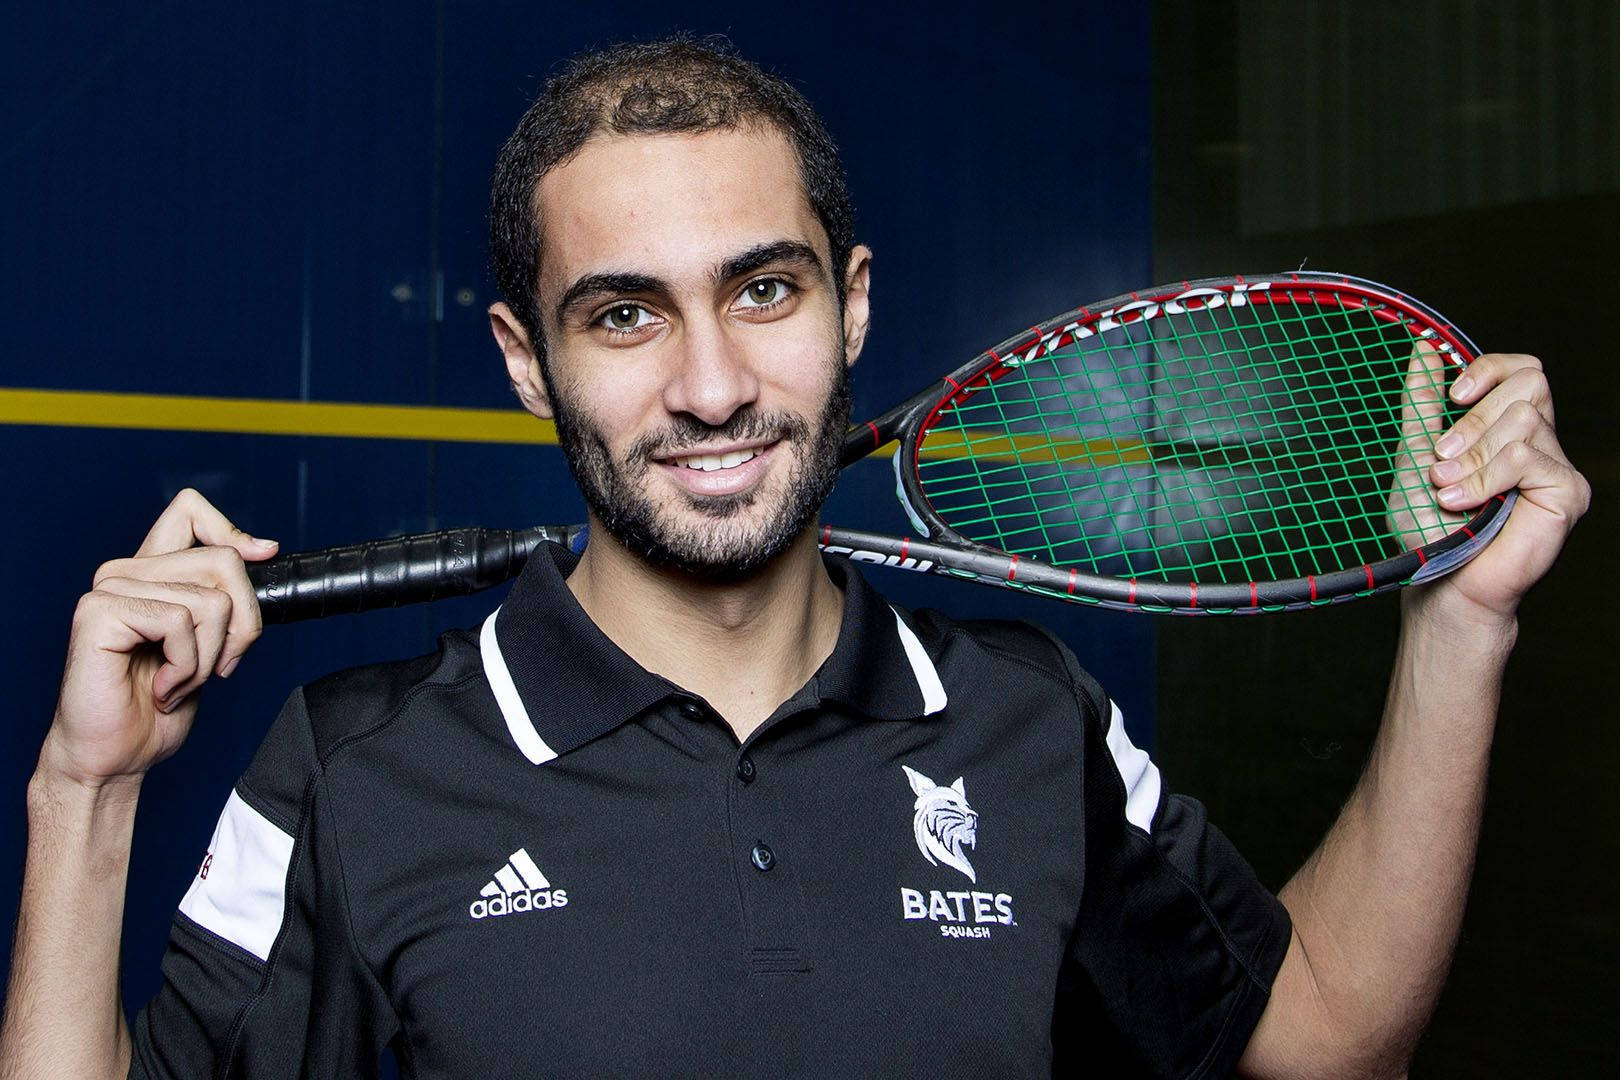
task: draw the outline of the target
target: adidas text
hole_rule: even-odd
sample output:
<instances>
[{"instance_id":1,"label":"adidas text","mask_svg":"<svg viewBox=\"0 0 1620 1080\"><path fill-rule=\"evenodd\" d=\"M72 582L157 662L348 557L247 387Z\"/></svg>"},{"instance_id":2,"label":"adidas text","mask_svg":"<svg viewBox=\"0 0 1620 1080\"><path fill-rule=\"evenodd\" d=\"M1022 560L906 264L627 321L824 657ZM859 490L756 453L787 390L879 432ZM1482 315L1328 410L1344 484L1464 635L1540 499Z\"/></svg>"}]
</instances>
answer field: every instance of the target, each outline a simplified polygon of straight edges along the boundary
<instances>
[{"instance_id":1,"label":"adidas text","mask_svg":"<svg viewBox=\"0 0 1620 1080\"><path fill-rule=\"evenodd\" d=\"M508 914L565 907L569 901L565 889L536 889L531 891L497 895L473 901L469 907L469 914L474 919L503 916Z\"/></svg>"}]
</instances>

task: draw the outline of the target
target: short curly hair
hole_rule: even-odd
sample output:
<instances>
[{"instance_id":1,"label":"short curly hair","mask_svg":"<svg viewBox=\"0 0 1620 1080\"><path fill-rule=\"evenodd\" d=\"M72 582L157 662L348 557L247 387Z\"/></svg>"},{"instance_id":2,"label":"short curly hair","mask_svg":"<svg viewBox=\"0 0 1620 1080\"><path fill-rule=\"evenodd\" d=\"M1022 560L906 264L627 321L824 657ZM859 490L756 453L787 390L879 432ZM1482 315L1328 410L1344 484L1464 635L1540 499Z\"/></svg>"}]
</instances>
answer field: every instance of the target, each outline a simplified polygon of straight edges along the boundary
<instances>
[{"instance_id":1,"label":"short curly hair","mask_svg":"<svg viewBox=\"0 0 1620 1080\"><path fill-rule=\"evenodd\" d=\"M497 285L543 363L544 347L537 290L541 236L535 192L544 173L574 156L592 135L604 129L619 134L691 133L761 124L774 126L788 138L796 154L808 201L829 237L838 302L843 303L842 269L853 249L854 217L845 171L827 129L804 95L781 78L738 56L726 38L678 35L650 42L621 44L574 57L546 85L500 150L493 179L489 225L492 265Z\"/></svg>"}]
</instances>

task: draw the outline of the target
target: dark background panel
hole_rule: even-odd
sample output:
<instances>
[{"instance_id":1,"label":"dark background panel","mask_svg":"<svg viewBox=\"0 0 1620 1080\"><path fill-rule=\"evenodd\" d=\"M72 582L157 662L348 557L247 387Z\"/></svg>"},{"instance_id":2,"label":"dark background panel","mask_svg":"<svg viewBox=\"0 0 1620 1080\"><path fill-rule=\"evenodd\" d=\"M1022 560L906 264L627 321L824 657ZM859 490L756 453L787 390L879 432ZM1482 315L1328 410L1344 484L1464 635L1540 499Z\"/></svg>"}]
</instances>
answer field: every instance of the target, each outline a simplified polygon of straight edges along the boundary
<instances>
[{"instance_id":1,"label":"dark background panel","mask_svg":"<svg viewBox=\"0 0 1620 1080\"><path fill-rule=\"evenodd\" d=\"M266 8L210 30L217 38L201 49L198 13L179 3L134 6L116 4L11 6L0 50L6 72L6 122L0 138L0 324L5 327L7 384L60 388L151 391L185 385L197 393L241 393L252 355L256 390L267 396L295 395L302 253L298 245L307 178L303 133L310 122L299 22Z\"/></svg>"},{"instance_id":2,"label":"dark background panel","mask_svg":"<svg viewBox=\"0 0 1620 1080\"><path fill-rule=\"evenodd\" d=\"M1599 1075L1612 1057L1605 1021L1616 999L1612 975L1620 955L1620 811L1611 793L1620 758L1614 698L1606 683L1616 639L1592 587L1606 579L1604 534L1619 524L1620 465L1611 428L1620 397L1607 373L1613 348L1601 326L1620 278L1612 255L1620 241L1620 97L1611 90L1620 11L1613 3L1348 5L1241 0L1224 3L1158 5L1154 35L1154 279L1167 281L1227 272L1264 273L1306 265L1380 280L1428 301L1488 350L1526 352L1542 357L1555 395L1561 444L1594 485L1594 505L1553 571L1523 603L1519 641L1507 675L1478 862L1455 965L1412 1074L1421 1077ZM1174 619L1158 633L1156 718L1160 765L1198 794L1268 882L1284 883L1332 822L1359 774L1376 730L1400 618L1395 596L1320 611L1228 623ZM1449 689L1462 704L1474 690L1461 681Z\"/></svg>"},{"instance_id":3,"label":"dark background panel","mask_svg":"<svg viewBox=\"0 0 1620 1080\"><path fill-rule=\"evenodd\" d=\"M497 148L549 71L576 48L679 29L728 32L746 55L785 73L813 99L846 153L863 238L875 247L875 328L856 376L858 412L875 411L1029 323L1146 281L1149 269L1148 17L1139 5L990 10L978 5L774 7L757 12L688 3L615 5L611 10L535 3L286 4L249 11L174 0L159 3L10 7L0 20L0 386L513 408L483 310L493 297L483 246L488 179ZM0 428L0 445L14 476L0 550L9 612L0 664L16 719L3 736L0 919L11 922L23 850L22 792L53 704L71 607L100 561L131 551L172 493L194 484L249 530L299 548L457 524L516 525L579 519L583 508L555 448L19 427ZM133 1010L152 993L169 917L192 874L224 797L289 688L338 666L423 652L442 628L475 624L500 594L272 630L231 680L211 685L193 738L148 779L138 825L125 930L125 1001ZM1138 742L1153 742L1152 623L879 570L870 577L899 603L976 614L1038 618L1062 634L1121 699ZM844 477L827 517L852 526L903 529L886 465L865 462ZM1086 18L1109 47L1076 53L1069 30Z\"/></svg>"}]
</instances>

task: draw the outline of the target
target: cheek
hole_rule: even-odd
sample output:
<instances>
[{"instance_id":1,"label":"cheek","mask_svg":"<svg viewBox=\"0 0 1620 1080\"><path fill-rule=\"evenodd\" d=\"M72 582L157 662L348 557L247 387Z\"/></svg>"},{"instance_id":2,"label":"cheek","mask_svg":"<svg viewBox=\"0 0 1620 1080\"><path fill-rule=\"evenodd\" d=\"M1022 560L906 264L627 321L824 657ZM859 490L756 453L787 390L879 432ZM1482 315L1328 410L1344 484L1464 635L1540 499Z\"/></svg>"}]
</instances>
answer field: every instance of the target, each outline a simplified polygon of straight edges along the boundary
<instances>
[{"instance_id":1,"label":"cheek","mask_svg":"<svg viewBox=\"0 0 1620 1080\"><path fill-rule=\"evenodd\" d=\"M803 335L783 335L780 339L771 343L769 350L769 383L780 396L780 404L810 416L814 415L818 407L830 392L839 373L842 340L831 336L824 339L808 339Z\"/></svg>"},{"instance_id":2,"label":"cheek","mask_svg":"<svg viewBox=\"0 0 1620 1080\"><path fill-rule=\"evenodd\" d=\"M657 382L622 371L610 377L604 373L576 378L562 393L561 406L569 410L578 425L586 428L605 443L617 458L629 444L658 414L660 398Z\"/></svg>"}]
</instances>

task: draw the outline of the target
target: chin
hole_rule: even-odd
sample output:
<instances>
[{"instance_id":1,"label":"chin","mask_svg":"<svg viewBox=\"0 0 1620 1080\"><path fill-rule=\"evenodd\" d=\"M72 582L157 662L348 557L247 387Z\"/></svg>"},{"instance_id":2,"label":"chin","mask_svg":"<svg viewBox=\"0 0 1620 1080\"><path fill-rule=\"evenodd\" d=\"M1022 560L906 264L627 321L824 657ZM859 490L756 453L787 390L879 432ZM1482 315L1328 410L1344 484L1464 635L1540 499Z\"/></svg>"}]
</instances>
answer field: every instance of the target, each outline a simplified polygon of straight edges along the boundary
<instances>
[{"instance_id":1,"label":"chin","mask_svg":"<svg viewBox=\"0 0 1620 1080\"><path fill-rule=\"evenodd\" d=\"M603 528L635 555L650 564L711 583L736 583L752 578L787 552L815 519L815 508L805 515L806 507L791 499L777 498L769 508L756 491L703 500L679 499L680 508L620 505L598 515Z\"/></svg>"}]
</instances>

